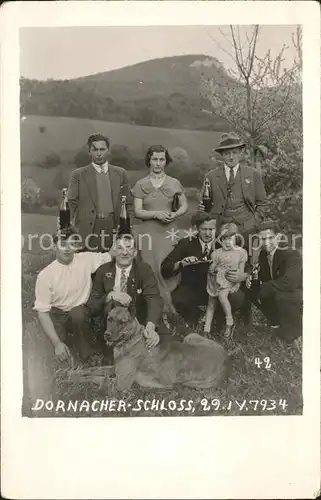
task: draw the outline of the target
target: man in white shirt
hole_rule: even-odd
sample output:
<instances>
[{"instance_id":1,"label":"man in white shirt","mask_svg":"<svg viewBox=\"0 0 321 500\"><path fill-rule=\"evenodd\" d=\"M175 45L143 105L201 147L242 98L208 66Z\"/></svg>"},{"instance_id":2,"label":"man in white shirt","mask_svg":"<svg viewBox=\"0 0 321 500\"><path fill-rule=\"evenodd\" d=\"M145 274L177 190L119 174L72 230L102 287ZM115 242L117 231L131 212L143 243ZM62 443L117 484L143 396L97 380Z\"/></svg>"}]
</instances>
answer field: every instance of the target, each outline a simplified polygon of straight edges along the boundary
<instances>
[{"instance_id":1,"label":"man in white shirt","mask_svg":"<svg viewBox=\"0 0 321 500\"><path fill-rule=\"evenodd\" d=\"M107 360L109 354L103 343L98 346L94 344L94 336L91 323L90 312L86 305L92 288L92 274L103 264L112 260L112 249L110 253L76 252L79 235L71 227L62 231L60 235L55 235L53 240L55 245L56 259L39 273L36 281L34 309L38 312L38 317L43 330L54 346L55 354L61 361L72 360L71 343L71 335L73 336L76 352L82 360L87 360L97 351L102 351Z\"/></svg>"},{"instance_id":2,"label":"man in white shirt","mask_svg":"<svg viewBox=\"0 0 321 500\"><path fill-rule=\"evenodd\" d=\"M113 232L118 226L121 208L121 196L126 196L127 204L130 205L129 181L125 169L110 164L108 160L110 149L110 140L102 134L94 134L88 137L88 147L92 162L88 165L74 170L71 175L67 196L71 211L71 217L73 224L77 227L82 239L83 246L90 251L107 251L113 245Z\"/></svg>"}]
</instances>

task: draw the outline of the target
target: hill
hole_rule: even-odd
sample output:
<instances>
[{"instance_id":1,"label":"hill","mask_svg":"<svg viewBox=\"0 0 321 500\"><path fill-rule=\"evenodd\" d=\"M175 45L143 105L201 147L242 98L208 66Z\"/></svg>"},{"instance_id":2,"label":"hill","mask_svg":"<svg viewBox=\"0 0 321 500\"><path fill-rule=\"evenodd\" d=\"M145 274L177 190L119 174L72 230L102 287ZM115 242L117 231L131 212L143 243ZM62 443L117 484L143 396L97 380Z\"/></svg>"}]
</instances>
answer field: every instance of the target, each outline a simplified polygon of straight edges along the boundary
<instances>
[{"instance_id":1,"label":"hill","mask_svg":"<svg viewBox=\"0 0 321 500\"><path fill-rule=\"evenodd\" d=\"M73 82L81 84L85 90L94 90L101 95L122 101L127 100L144 99L159 96L166 98L174 94L180 94L193 99L199 97L201 75L214 78L217 83L235 83L227 73L223 66L217 59L209 57L203 54L159 58L114 70L79 78L73 80Z\"/></svg>"},{"instance_id":2,"label":"hill","mask_svg":"<svg viewBox=\"0 0 321 500\"><path fill-rule=\"evenodd\" d=\"M211 78L222 85L222 89L228 85L237 85L236 81L231 78L218 60L204 55L185 55L151 60L114 70L69 80L54 80L40 81L21 78L21 114L77 117L158 127L197 129L219 131L227 128L227 124L219 118L203 113L202 108L209 109L208 102L202 98L200 86L202 77Z\"/></svg>"}]
</instances>

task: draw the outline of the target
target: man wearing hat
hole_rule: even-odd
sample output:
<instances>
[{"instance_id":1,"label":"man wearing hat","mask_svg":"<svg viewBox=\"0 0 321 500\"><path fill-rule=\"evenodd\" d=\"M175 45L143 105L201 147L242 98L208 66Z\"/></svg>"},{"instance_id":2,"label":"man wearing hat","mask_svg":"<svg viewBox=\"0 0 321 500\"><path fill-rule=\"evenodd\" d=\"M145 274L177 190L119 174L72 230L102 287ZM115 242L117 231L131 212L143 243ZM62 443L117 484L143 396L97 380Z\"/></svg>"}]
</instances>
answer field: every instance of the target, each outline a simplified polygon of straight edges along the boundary
<instances>
[{"instance_id":1,"label":"man wearing hat","mask_svg":"<svg viewBox=\"0 0 321 500\"><path fill-rule=\"evenodd\" d=\"M225 223L233 222L239 226L241 234L247 234L253 231L256 224L262 220L265 206L266 206L266 194L261 175L257 170L240 164L246 144L234 133L223 133L221 137L219 145L215 150L221 154L224 164L212 170L205 175L211 186L213 206L211 212L217 216L218 227ZM200 201L199 210L204 211L204 205Z\"/></svg>"}]
</instances>

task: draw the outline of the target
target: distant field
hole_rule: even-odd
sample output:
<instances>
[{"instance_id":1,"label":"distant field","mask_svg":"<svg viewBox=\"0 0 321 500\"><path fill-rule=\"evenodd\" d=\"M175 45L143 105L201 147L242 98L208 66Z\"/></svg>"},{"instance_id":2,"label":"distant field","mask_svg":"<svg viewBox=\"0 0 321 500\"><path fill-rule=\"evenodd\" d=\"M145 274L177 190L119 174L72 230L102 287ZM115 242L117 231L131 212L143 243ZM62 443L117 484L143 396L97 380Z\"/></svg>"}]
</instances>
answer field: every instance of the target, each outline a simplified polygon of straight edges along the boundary
<instances>
[{"instance_id":1,"label":"distant field","mask_svg":"<svg viewBox=\"0 0 321 500\"><path fill-rule=\"evenodd\" d=\"M133 149L141 149L145 151L150 144L162 144L168 148L179 147L184 148L195 163L208 163L213 149L219 139L220 133L203 131L167 129L141 126L76 118L37 116L27 115L26 119L21 122L21 159L23 163L31 164L40 161L50 152L54 152L60 155L63 161L72 161L75 154L85 143L90 133L101 132L110 137L112 144L124 144ZM46 127L46 131L41 134L39 130L40 125Z\"/></svg>"}]
</instances>

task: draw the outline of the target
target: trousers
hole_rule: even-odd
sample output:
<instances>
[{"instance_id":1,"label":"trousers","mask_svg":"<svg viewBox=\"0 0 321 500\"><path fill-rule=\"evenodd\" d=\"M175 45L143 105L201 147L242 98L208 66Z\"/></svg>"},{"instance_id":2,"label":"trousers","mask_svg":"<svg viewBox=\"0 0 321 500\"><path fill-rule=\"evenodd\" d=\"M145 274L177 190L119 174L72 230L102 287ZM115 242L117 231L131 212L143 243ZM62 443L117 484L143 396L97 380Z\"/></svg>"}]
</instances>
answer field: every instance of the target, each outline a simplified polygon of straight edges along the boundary
<instances>
[{"instance_id":1,"label":"trousers","mask_svg":"<svg viewBox=\"0 0 321 500\"><path fill-rule=\"evenodd\" d=\"M199 306L206 306L208 302L208 295L206 289L195 289L194 287L186 285L180 285L172 292L172 300L176 310L183 318L188 323L194 324L197 323L200 317L200 313ZM240 310L244 309L245 315L247 311L244 307L245 299L245 295L241 287L237 292L233 293L229 296L230 304L231 302L232 311ZM219 305L215 314L217 318L217 324L220 325L224 324L225 318L220 305Z\"/></svg>"},{"instance_id":2,"label":"trousers","mask_svg":"<svg viewBox=\"0 0 321 500\"><path fill-rule=\"evenodd\" d=\"M60 339L69 347L74 350L79 357L83 360L87 359L95 353L102 353L106 359L110 359L112 355L109 348L105 345L104 338L100 331L98 335L95 334L89 308L85 305L80 305L67 312L53 307L50 312L56 331Z\"/></svg>"},{"instance_id":3,"label":"trousers","mask_svg":"<svg viewBox=\"0 0 321 500\"><path fill-rule=\"evenodd\" d=\"M300 289L292 292L287 292L275 290L271 296L263 298L260 298L259 294L249 290L248 293L252 301L261 311L271 325L280 325L279 329L275 330L280 337L284 340L290 343L302 335L302 315L303 311L302 292Z\"/></svg>"},{"instance_id":4,"label":"trousers","mask_svg":"<svg viewBox=\"0 0 321 500\"><path fill-rule=\"evenodd\" d=\"M111 247L113 243L113 232L115 228L114 219L114 214L110 214L107 218L102 219L98 218L96 220L91 234L86 245L86 250L97 252L107 252Z\"/></svg>"}]
</instances>

